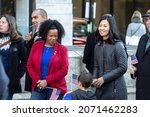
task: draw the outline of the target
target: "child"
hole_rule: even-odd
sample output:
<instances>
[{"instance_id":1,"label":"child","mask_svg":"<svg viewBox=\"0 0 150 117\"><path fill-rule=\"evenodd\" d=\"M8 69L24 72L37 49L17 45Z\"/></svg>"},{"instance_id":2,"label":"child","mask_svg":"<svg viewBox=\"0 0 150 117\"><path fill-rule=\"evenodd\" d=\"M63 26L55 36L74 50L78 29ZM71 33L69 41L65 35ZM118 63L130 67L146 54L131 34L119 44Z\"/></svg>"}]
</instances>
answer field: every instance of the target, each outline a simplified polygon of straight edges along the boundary
<instances>
[{"instance_id":1,"label":"child","mask_svg":"<svg viewBox=\"0 0 150 117\"><path fill-rule=\"evenodd\" d=\"M94 89L93 91L91 87L90 87L92 83L93 78L91 77L93 76L89 73L87 73L83 72L83 74L82 72L78 78L78 88L80 88L70 93L68 93L64 96L64 100L96 100L95 91Z\"/></svg>"}]
</instances>

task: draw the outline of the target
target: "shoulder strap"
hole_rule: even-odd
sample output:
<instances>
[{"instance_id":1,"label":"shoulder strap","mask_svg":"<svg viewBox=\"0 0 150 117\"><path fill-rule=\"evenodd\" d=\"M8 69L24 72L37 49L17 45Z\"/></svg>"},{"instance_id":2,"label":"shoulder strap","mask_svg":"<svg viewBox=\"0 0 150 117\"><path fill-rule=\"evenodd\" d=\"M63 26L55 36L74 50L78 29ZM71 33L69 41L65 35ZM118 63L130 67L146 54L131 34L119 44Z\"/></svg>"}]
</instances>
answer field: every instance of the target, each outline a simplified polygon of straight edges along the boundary
<instances>
[{"instance_id":1,"label":"shoulder strap","mask_svg":"<svg viewBox=\"0 0 150 117\"><path fill-rule=\"evenodd\" d=\"M142 24L141 24L133 34L132 32L132 36L139 30Z\"/></svg>"},{"instance_id":2,"label":"shoulder strap","mask_svg":"<svg viewBox=\"0 0 150 117\"><path fill-rule=\"evenodd\" d=\"M0 45L0 49L1 48L5 45L11 42L11 40L9 40Z\"/></svg>"}]
</instances>

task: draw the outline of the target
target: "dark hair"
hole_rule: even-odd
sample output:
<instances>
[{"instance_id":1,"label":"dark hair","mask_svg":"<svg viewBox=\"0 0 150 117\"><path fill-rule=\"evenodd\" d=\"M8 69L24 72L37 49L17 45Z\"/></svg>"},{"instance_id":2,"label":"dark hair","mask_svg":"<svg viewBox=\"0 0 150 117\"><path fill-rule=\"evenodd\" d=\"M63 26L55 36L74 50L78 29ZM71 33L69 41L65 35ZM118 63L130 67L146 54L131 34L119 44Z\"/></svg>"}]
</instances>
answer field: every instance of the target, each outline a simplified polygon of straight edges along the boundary
<instances>
[{"instance_id":1,"label":"dark hair","mask_svg":"<svg viewBox=\"0 0 150 117\"><path fill-rule=\"evenodd\" d=\"M45 21L41 24L39 31L39 36L40 36L42 40L46 40L46 36L47 36L49 30L52 29L57 29L58 31L58 38L57 42L61 43L61 40L65 33L64 29L61 23L60 24L57 20L53 20L49 19Z\"/></svg>"},{"instance_id":2,"label":"dark hair","mask_svg":"<svg viewBox=\"0 0 150 117\"><path fill-rule=\"evenodd\" d=\"M36 9L32 12L37 11L39 11L39 13L42 17L46 17L47 20L47 16L48 16L46 11L43 9L39 8L37 9Z\"/></svg>"},{"instance_id":3,"label":"dark hair","mask_svg":"<svg viewBox=\"0 0 150 117\"><path fill-rule=\"evenodd\" d=\"M117 27L117 25L114 17L110 14L107 14L103 15L99 21L98 26L99 27L100 22L103 20L107 20L110 26L109 35L109 42L113 44L115 43L115 40L119 40L118 32ZM96 33L97 34L95 34L98 39L102 42L103 40L102 36L99 34L99 31L97 27Z\"/></svg>"},{"instance_id":4,"label":"dark hair","mask_svg":"<svg viewBox=\"0 0 150 117\"><path fill-rule=\"evenodd\" d=\"M3 17L5 17L7 22L8 22L8 27L9 25L8 31L8 35L9 35L11 40L15 39L16 37L17 39L18 34L19 36L17 29L16 21L14 17L8 14L4 14L6 15L2 15L0 18L1 19Z\"/></svg>"},{"instance_id":5,"label":"dark hair","mask_svg":"<svg viewBox=\"0 0 150 117\"><path fill-rule=\"evenodd\" d=\"M92 83L93 79L92 75L89 73L83 72L79 75L78 80L79 81L80 81L83 87L86 88L90 87Z\"/></svg>"}]
</instances>

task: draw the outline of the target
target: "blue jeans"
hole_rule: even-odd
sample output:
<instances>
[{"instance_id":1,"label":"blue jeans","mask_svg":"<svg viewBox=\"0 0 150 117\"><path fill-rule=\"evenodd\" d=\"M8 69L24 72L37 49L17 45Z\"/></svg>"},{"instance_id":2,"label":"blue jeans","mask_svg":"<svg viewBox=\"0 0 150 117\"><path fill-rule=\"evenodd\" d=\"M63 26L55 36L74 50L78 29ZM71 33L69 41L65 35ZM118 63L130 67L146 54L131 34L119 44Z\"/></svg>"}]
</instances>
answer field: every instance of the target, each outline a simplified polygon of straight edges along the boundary
<instances>
[{"instance_id":1,"label":"blue jeans","mask_svg":"<svg viewBox=\"0 0 150 117\"><path fill-rule=\"evenodd\" d=\"M52 89L47 88L45 89L41 89L38 87L37 86L31 94L31 100L49 100L50 97L52 93ZM58 100L62 100L64 95L65 94L60 94L57 99Z\"/></svg>"},{"instance_id":2,"label":"blue jeans","mask_svg":"<svg viewBox=\"0 0 150 117\"><path fill-rule=\"evenodd\" d=\"M14 93L9 93L7 97L7 100L12 100L13 98Z\"/></svg>"}]
</instances>

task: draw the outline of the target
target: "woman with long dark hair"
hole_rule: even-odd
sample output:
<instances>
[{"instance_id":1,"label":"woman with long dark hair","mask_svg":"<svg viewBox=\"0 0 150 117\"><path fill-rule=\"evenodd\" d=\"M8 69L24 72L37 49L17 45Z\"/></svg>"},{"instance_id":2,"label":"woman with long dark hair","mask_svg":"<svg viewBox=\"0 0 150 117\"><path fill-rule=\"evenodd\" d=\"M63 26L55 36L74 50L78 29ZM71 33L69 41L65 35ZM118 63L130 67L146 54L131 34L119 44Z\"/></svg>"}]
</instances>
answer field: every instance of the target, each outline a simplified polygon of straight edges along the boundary
<instances>
[{"instance_id":1,"label":"woman with long dark hair","mask_svg":"<svg viewBox=\"0 0 150 117\"><path fill-rule=\"evenodd\" d=\"M97 31L96 32L96 36L99 40L100 41L96 44L94 52L94 67L93 76L96 78L93 80L93 84L96 88L96 95L98 100L116 100L127 99L127 90L124 78L123 76L127 69L127 57L124 45L122 41L120 39L118 35L116 22L113 16L109 14L104 14L106 15L103 15L99 22Z\"/></svg>"},{"instance_id":2,"label":"woman with long dark hair","mask_svg":"<svg viewBox=\"0 0 150 117\"><path fill-rule=\"evenodd\" d=\"M18 33L17 28L16 21L14 17L6 14L7 15L2 15L0 18L0 36L1 36L0 40L0 44L2 45L0 49L0 54L2 57L2 62L4 66L6 72L10 80L8 88L9 88L9 94L7 99L12 99L14 93L18 93L22 91L21 90L20 78L24 75L26 68L25 63L26 65L26 48L24 45L24 41L20 34Z\"/></svg>"}]
</instances>

